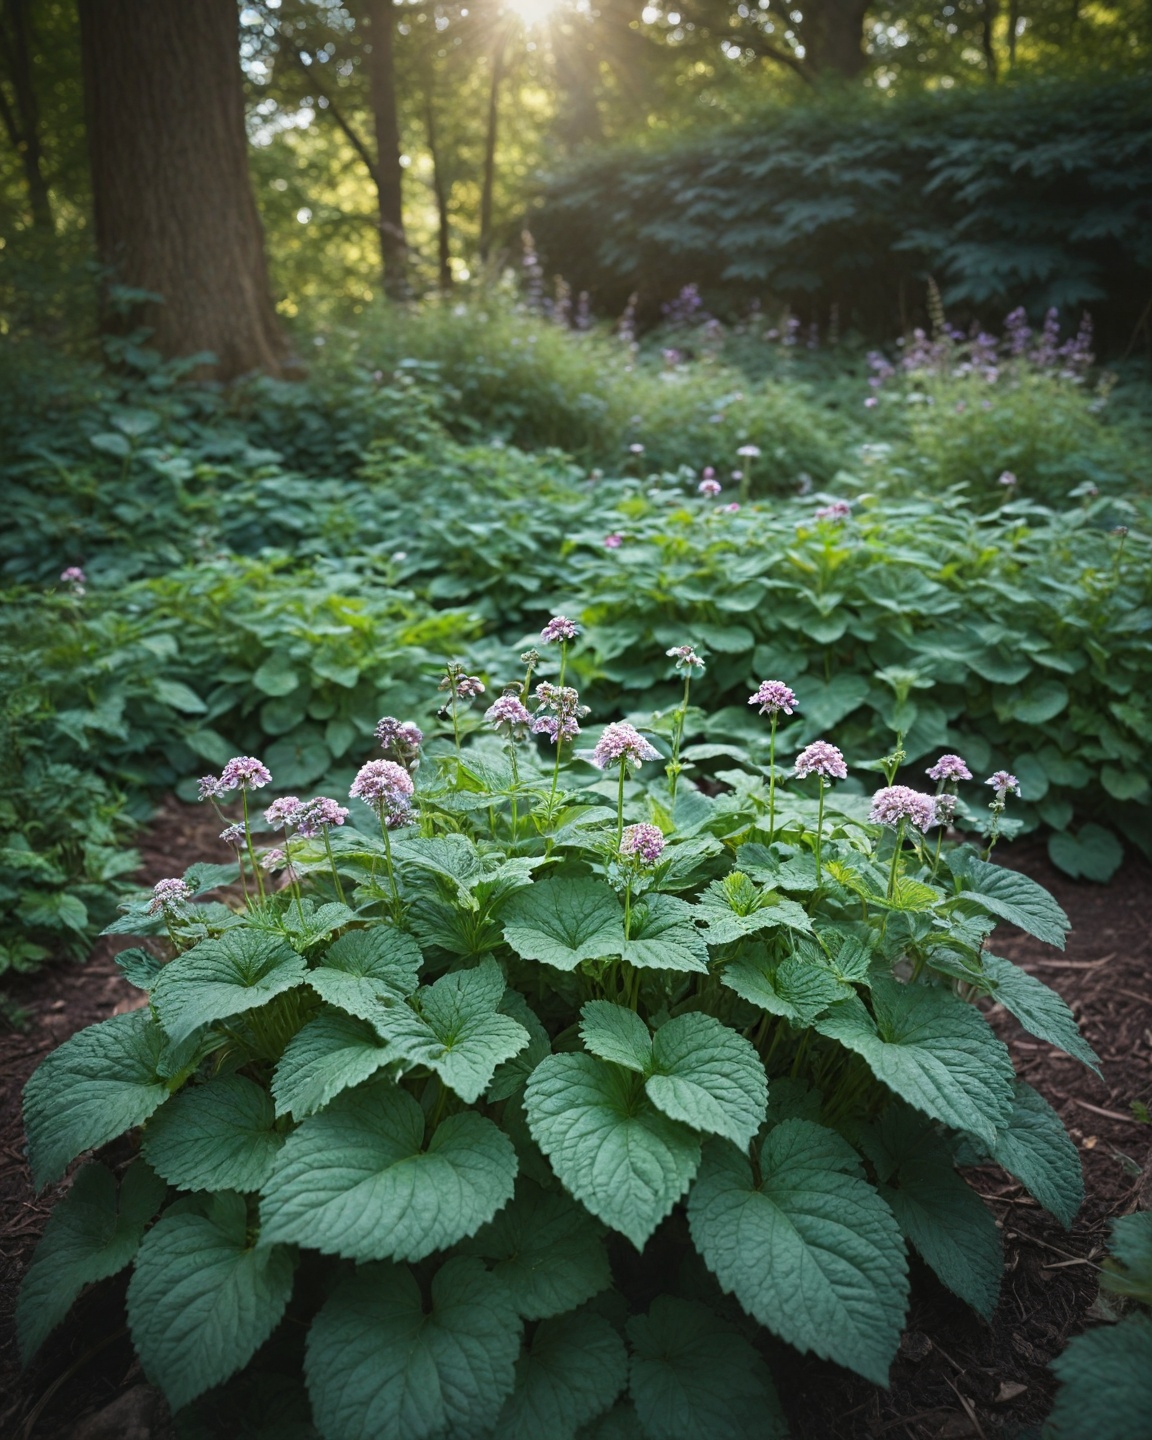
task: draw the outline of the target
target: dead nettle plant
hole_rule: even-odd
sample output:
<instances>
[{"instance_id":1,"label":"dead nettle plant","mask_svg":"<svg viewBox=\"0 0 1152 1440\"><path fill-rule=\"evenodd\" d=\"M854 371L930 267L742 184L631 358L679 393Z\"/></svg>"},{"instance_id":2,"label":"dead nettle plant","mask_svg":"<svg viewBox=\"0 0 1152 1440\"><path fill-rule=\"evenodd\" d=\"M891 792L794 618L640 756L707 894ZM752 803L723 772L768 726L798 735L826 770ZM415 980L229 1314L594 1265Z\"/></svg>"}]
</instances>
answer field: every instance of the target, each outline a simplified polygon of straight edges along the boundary
<instances>
[{"instance_id":1,"label":"dead nettle plant","mask_svg":"<svg viewBox=\"0 0 1152 1440\"><path fill-rule=\"evenodd\" d=\"M796 696L784 681L765 681L752 697L772 753L709 796L685 775L679 747L692 684L706 664L691 644L668 652L685 688L661 734L614 721L589 745L585 707L567 679L578 627L558 616L497 698L457 664L445 668L442 735L387 716L377 729L383 755L364 764L351 788L354 813L330 797L279 797L264 810L277 845L263 850L252 807L274 779L256 757L238 757L202 785L210 800L241 797L243 819L224 830L235 864L197 867L127 904L113 931L155 938L118 962L148 1003L79 1032L43 1061L24 1092L30 1159L37 1187L58 1184L78 1157L94 1150L58 1204L23 1285L18 1319L23 1356L30 1359L84 1286L131 1265L127 1321L144 1369L178 1411L238 1374L276 1331L302 1368L315 1427L328 1440L488 1435L566 1437L608 1415L649 1438L784 1435L763 1343L769 1334L884 1385L906 1315L910 1245L960 1299L988 1317L1001 1283L1001 1235L960 1166L995 1161L1066 1225L1082 1200L1079 1156L1050 1106L1020 1079L977 1003L991 996L1034 1035L1096 1067L1061 998L988 946L1000 920L1062 947L1068 921L1041 886L990 859L1015 779L997 774L983 847L941 838L970 770L958 755L932 766L935 794L893 784L900 751L880 762L886 784L871 799L845 785L846 758L824 739L779 764ZM207 887L242 877L247 901L237 908L202 899Z\"/></svg>"}]
</instances>

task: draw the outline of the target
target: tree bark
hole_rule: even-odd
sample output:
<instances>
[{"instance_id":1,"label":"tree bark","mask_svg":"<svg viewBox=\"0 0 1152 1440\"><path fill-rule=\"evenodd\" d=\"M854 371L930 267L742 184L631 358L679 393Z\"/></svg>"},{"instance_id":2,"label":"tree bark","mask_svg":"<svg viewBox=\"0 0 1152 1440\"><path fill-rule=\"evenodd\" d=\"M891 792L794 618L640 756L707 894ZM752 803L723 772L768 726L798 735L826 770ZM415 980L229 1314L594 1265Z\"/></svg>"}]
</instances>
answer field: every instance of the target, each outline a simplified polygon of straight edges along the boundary
<instances>
[{"instance_id":1,"label":"tree bark","mask_svg":"<svg viewBox=\"0 0 1152 1440\"><path fill-rule=\"evenodd\" d=\"M983 0L981 16L981 39L987 74L991 82L995 83L999 79L997 57L995 47L994 29L998 11L997 0Z\"/></svg>"},{"instance_id":2,"label":"tree bark","mask_svg":"<svg viewBox=\"0 0 1152 1440\"><path fill-rule=\"evenodd\" d=\"M451 270L450 237L449 187L446 183L438 139L432 86L430 78L425 95L425 114L426 138L432 164L433 187L438 219L437 239L438 245L438 287L444 294L452 287L453 279Z\"/></svg>"},{"instance_id":3,"label":"tree bark","mask_svg":"<svg viewBox=\"0 0 1152 1440\"><path fill-rule=\"evenodd\" d=\"M0 91L0 116L13 146L20 156L28 191L33 227L50 232L54 228L49 191L43 172L38 103L32 73L25 0L6 0L0 19L0 56L13 93L13 103Z\"/></svg>"},{"instance_id":4,"label":"tree bark","mask_svg":"<svg viewBox=\"0 0 1152 1440\"><path fill-rule=\"evenodd\" d=\"M281 373L287 350L270 297L262 228L249 181L236 0L79 0L97 253L116 284L164 297L107 309L104 329L121 333L142 324L151 328L151 343L168 358L211 351L216 363L206 369L222 380L256 370Z\"/></svg>"},{"instance_id":5,"label":"tree bark","mask_svg":"<svg viewBox=\"0 0 1152 1440\"><path fill-rule=\"evenodd\" d=\"M492 218L495 177L495 163L498 137L499 93L504 71L506 52L511 33L510 26L505 26L494 48L488 100L480 208L479 256L482 263L486 263L490 254L492 235Z\"/></svg>"},{"instance_id":6,"label":"tree bark","mask_svg":"<svg viewBox=\"0 0 1152 1440\"><path fill-rule=\"evenodd\" d=\"M806 50L806 69L817 78L832 78L851 81L857 79L865 67L866 59L863 46L864 25L871 0L820 0L808 6L800 33Z\"/></svg>"},{"instance_id":7,"label":"tree bark","mask_svg":"<svg viewBox=\"0 0 1152 1440\"><path fill-rule=\"evenodd\" d=\"M380 240L385 292L395 298L403 298L407 293L408 244L404 227L402 201L403 181L394 58L394 0L364 0L370 43L368 59L370 91L375 123L377 156L376 171Z\"/></svg>"}]
</instances>

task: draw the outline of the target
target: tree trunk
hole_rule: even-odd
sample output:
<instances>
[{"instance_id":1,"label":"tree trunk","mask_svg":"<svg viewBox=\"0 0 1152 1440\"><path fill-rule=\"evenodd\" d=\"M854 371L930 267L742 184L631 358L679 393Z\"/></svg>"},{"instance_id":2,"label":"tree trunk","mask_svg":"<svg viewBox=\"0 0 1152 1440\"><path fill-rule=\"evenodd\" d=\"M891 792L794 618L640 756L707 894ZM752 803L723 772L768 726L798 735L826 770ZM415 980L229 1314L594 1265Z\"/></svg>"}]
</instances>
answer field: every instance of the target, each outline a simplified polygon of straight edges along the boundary
<instances>
[{"instance_id":1,"label":"tree trunk","mask_svg":"<svg viewBox=\"0 0 1152 1440\"><path fill-rule=\"evenodd\" d=\"M866 61L863 45L864 24L871 0L817 0L812 0L800 32L805 46L807 68L819 78L825 77L843 80L856 80L863 71Z\"/></svg>"},{"instance_id":2,"label":"tree trunk","mask_svg":"<svg viewBox=\"0 0 1152 1440\"><path fill-rule=\"evenodd\" d=\"M402 203L403 171L400 161L401 154L394 58L394 0L365 0L364 9L368 24L370 47L368 58L370 91L375 124L377 156L376 174L380 239L385 291L394 298L403 298L407 293L408 246L404 227Z\"/></svg>"},{"instance_id":3,"label":"tree trunk","mask_svg":"<svg viewBox=\"0 0 1152 1440\"><path fill-rule=\"evenodd\" d=\"M6 0L0 20L0 57L13 93L14 103L9 105L7 98L0 89L0 114L12 144L20 156L28 190L32 221L34 228L50 231L54 228L48 187L43 175L38 104L33 82L25 0Z\"/></svg>"},{"instance_id":4,"label":"tree trunk","mask_svg":"<svg viewBox=\"0 0 1152 1440\"><path fill-rule=\"evenodd\" d=\"M104 328L121 333L142 324L152 328L151 343L168 358L212 351L216 378L227 379L255 370L281 372L286 348L270 297L261 226L248 176L236 0L79 0L97 252L118 285L164 297L109 309Z\"/></svg>"},{"instance_id":5,"label":"tree trunk","mask_svg":"<svg viewBox=\"0 0 1152 1440\"><path fill-rule=\"evenodd\" d=\"M438 141L432 85L430 78L425 97L425 111L426 139L432 163L432 179L438 219L438 285L441 292L447 292L453 285L450 258L450 231L449 188L446 184Z\"/></svg>"},{"instance_id":6,"label":"tree trunk","mask_svg":"<svg viewBox=\"0 0 1152 1440\"><path fill-rule=\"evenodd\" d=\"M479 256L482 263L486 263L490 255L495 175L495 163L498 135L499 91L503 76L506 52L511 30L506 26L494 49L490 81L483 167L480 213Z\"/></svg>"},{"instance_id":7,"label":"tree trunk","mask_svg":"<svg viewBox=\"0 0 1152 1440\"><path fill-rule=\"evenodd\" d=\"M998 79L998 65L995 44L994 32L997 15L997 0L983 0L981 18L981 39L987 74L991 82L995 83Z\"/></svg>"}]
</instances>

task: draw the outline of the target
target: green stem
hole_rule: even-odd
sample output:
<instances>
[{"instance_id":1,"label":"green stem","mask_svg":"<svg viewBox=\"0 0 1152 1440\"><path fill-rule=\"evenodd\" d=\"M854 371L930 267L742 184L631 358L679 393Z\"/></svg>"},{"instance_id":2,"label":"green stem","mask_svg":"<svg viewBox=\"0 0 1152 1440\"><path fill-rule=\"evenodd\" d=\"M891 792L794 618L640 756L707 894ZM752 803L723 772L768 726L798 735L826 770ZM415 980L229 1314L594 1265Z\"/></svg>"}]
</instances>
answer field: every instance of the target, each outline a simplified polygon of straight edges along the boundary
<instances>
[{"instance_id":1,"label":"green stem","mask_svg":"<svg viewBox=\"0 0 1152 1440\"><path fill-rule=\"evenodd\" d=\"M384 841L386 854L386 862L393 899L393 912L395 920L399 922L401 909L398 889L395 876L388 828L384 816L383 809L380 813L381 829Z\"/></svg>"},{"instance_id":2,"label":"green stem","mask_svg":"<svg viewBox=\"0 0 1152 1440\"><path fill-rule=\"evenodd\" d=\"M511 801L512 842L514 846L517 840L518 824L518 804L517 793L519 782L515 742L509 737L508 746L513 785Z\"/></svg>"},{"instance_id":3,"label":"green stem","mask_svg":"<svg viewBox=\"0 0 1152 1440\"><path fill-rule=\"evenodd\" d=\"M822 864L822 837L825 795L825 783L822 775L818 777L819 783L818 820L816 842L816 883L818 888L821 882Z\"/></svg>"},{"instance_id":4,"label":"green stem","mask_svg":"<svg viewBox=\"0 0 1152 1440\"><path fill-rule=\"evenodd\" d=\"M887 898L890 902L894 895L897 878L898 866L902 848L905 824L905 820L901 818L898 823L896 831L895 841L887 889Z\"/></svg>"},{"instance_id":5,"label":"green stem","mask_svg":"<svg viewBox=\"0 0 1152 1440\"><path fill-rule=\"evenodd\" d=\"M327 856L331 868L338 897L342 903L346 903L346 899L342 884L335 861L327 828L325 825L322 829Z\"/></svg>"},{"instance_id":6,"label":"green stem","mask_svg":"<svg viewBox=\"0 0 1152 1440\"><path fill-rule=\"evenodd\" d=\"M631 886L632 886L631 875L629 874L626 884L624 902L624 932L626 941L630 939Z\"/></svg>"},{"instance_id":7,"label":"green stem","mask_svg":"<svg viewBox=\"0 0 1152 1440\"><path fill-rule=\"evenodd\" d=\"M688 706L691 678L691 673L686 671L682 704L677 713L673 736L670 795L673 807L676 797L678 778L680 772L679 755Z\"/></svg>"},{"instance_id":8,"label":"green stem","mask_svg":"<svg viewBox=\"0 0 1152 1440\"><path fill-rule=\"evenodd\" d=\"M769 844L774 838L775 765L776 731L777 733L778 716L777 712L773 711L771 716L770 725L769 824Z\"/></svg>"},{"instance_id":9,"label":"green stem","mask_svg":"<svg viewBox=\"0 0 1152 1440\"><path fill-rule=\"evenodd\" d=\"M558 729L556 742L556 751L552 779L550 797L550 809L554 804L557 791L561 754L562 739Z\"/></svg>"},{"instance_id":10,"label":"green stem","mask_svg":"<svg viewBox=\"0 0 1152 1440\"><path fill-rule=\"evenodd\" d=\"M256 858L250 830L247 790L242 788L241 792L242 798L245 841L251 864L260 901L264 902L265 894L262 876Z\"/></svg>"},{"instance_id":11,"label":"green stem","mask_svg":"<svg viewBox=\"0 0 1152 1440\"><path fill-rule=\"evenodd\" d=\"M627 760L622 757L620 761L620 769L618 789L616 848L619 852L621 843L624 823L623 818L624 794Z\"/></svg>"}]
</instances>

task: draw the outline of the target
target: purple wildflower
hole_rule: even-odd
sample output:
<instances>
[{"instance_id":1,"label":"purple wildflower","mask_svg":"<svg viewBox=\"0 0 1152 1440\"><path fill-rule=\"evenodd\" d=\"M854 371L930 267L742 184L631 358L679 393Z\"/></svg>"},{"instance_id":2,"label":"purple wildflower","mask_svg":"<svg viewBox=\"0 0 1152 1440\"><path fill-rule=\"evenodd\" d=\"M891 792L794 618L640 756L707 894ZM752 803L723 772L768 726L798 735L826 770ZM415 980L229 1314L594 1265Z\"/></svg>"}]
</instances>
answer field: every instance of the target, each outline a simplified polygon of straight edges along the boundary
<instances>
[{"instance_id":1,"label":"purple wildflower","mask_svg":"<svg viewBox=\"0 0 1152 1440\"><path fill-rule=\"evenodd\" d=\"M500 733L517 740L522 739L528 732L532 723L532 716L520 699L518 691L514 689L502 695L485 713L485 719Z\"/></svg>"},{"instance_id":2,"label":"purple wildflower","mask_svg":"<svg viewBox=\"0 0 1152 1440\"><path fill-rule=\"evenodd\" d=\"M949 793L944 793L934 797L935 821L937 825L945 827L949 825L954 818L957 806L957 797Z\"/></svg>"},{"instance_id":3,"label":"purple wildflower","mask_svg":"<svg viewBox=\"0 0 1152 1440\"><path fill-rule=\"evenodd\" d=\"M622 834L620 844L621 855L633 855L645 864L652 865L658 861L665 845L665 837L658 827L650 824L638 824L627 827Z\"/></svg>"},{"instance_id":4,"label":"purple wildflower","mask_svg":"<svg viewBox=\"0 0 1152 1440\"><path fill-rule=\"evenodd\" d=\"M456 684L456 693L458 697L469 699L475 698L484 693L486 688L479 677L465 675L460 677Z\"/></svg>"},{"instance_id":5,"label":"purple wildflower","mask_svg":"<svg viewBox=\"0 0 1152 1440\"><path fill-rule=\"evenodd\" d=\"M342 826L349 813L348 808L340 805L334 799L320 796L311 799L302 808L302 812L297 821L298 834L305 839L313 839L332 826Z\"/></svg>"},{"instance_id":6,"label":"purple wildflower","mask_svg":"<svg viewBox=\"0 0 1152 1440\"><path fill-rule=\"evenodd\" d=\"M835 500L826 505L818 507L814 513L814 519L818 522L842 523L851 517L852 509L850 502L842 500Z\"/></svg>"},{"instance_id":7,"label":"purple wildflower","mask_svg":"<svg viewBox=\"0 0 1152 1440\"><path fill-rule=\"evenodd\" d=\"M699 494L705 498L709 499L714 498L722 493L722 484L713 478L704 478L699 484L697 488Z\"/></svg>"},{"instance_id":8,"label":"purple wildflower","mask_svg":"<svg viewBox=\"0 0 1152 1440\"><path fill-rule=\"evenodd\" d=\"M762 452L758 446L749 443L741 446L736 451L737 455L747 458L756 458L760 456Z\"/></svg>"},{"instance_id":9,"label":"purple wildflower","mask_svg":"<svg viewBox=\"0 0 1152 1440\"><path fill-rule=\"evenodd\" d=\"M62 571L59 578L62 583L81 586L87 583L87 578L83 569L77 566L69 566Z\"/></svg>"},{"instance_id":10,"label":"purple wildflower","mask_svg":"<svg viewBox=\"0 0 1152 1440\"><path fill-rule=\"evenodd\" d=\"M1002 802L1009 792L1020 796L1020 783L1016 777L1007 771L999 770L986 780L986 784L993 787L996 792L996 798Z\"/></svg>"},{"instance_id":11,"label":"purple wildflower","mask_svg":"<svg viewBox=\"0 0 1152 1440\"><path fill-rule=\"evenodd\" d=\"M829 743L820 740L812 743L803 749L795 759L795 773L798 778L804 778L812 774L831 779L844 779L847 775L847 768L841 751Z\"/></svg>"},{"instance_id":12,"label":"purple wildflower","mask_svg":"<svg viewBox=\"0 0 1152 1440\"><path fill-rule=\"evenodd\" d=\"M737 513L741 508L740 502L732 502L720 507L724 513Z\"/></svg>"},{"instance_id":13,"label":"purple wildflower","mask_svg":"<svg viewBox=\"0 0 1152 1440\"><path fill-rule=\"evenodd\" d=\"M267 824L273 828L287 828L296 822L304 807L301 801L296 796L287 796L276 800L265 810L264 817Z\"/></svg>"},{"instance_id":14,"label":"purple wildflower","mask_svg":"<svg viewBox=\"0 0 1152 1440\"><path fill-rule=\"evenodd\" d=\"M541 632L540 638L543 643L565 642L576 639L580 633L576 624L563 615L558 615L549 620Z\"/></svg>"},{"instance_id":15,"label":"purple wildflower","mask_svg":"<svg viewBox=\"0 0 1152 1440\"><path fill-rule=\"evenodd\" d=\"M238 789L243 791L258 789L271 783L272 777L268 769L256 757L246 756L238 756L232 758L224 767L219 781L220 791L226 791Z\"/></svg>"},{"instance_id":16,"label":"purple wildflower","mask_svg":"<svg viewBox=\"0 0 1152 1440\"><path fill-rule=\"evenodd\" d=\"M401 722L394 717L385 716L375 726L375 736L381 747L386 750L391 748L408 747L418 748L423 742L423 732L413 722Z\"/></svg>"},{"instance_id":17,"label":"purple wildflower","mask_svg":"<svg viewBox=\"0 0 1152 1440\"><path fill-rule=\"evenodd\" d=\"M748 700L747 704L759 706L760 715L783 713L791 715L798 706L798 700L793 690L782 682L775 680L766 680L761 683L757 690Z\"/></svg>"},{"instance_id":18,"label":"purple wildflower","mask_svg":"<svg viewBox=\"0 0 1152 1440\"><path fill-rule=\"evenodd\" d=\"M224 788L219 777L209 775L200 778L198 785L198 799L202 801L221 797L224 792Z\"/></svg>"},{"instance_id":19,"label":"purple wildflower","mask_svg":"<svg viewBox=\"0 0 1152 1440\"><path fill-rule=\"evenodd\" d=\"M534 693L539 708L532 724L532 733L545 735L554 744L573 739L581 733L578 721L589 713L589 708L580 704L578 692L573 687L561 687L548 682L541 682Z\"/></svg>"},{"instance_id":20,"label":"purple wildflower","mask_svg":"<svg viewBox=\"0 0 1152 1440\"><path fill-rule=\"evenodd\" d=\"M644 445L638 442L636 442L629 445L629 452L635 455L641 455L644 453L645 449Z\"/></svg>"},{"instance_id":21,"label":"purple wildflower","mask_svg":"<svg viewBox=\"0 0 1152 1440\"><path fill-rule=\"evenodd\" d=\"M621 762L629 768L638 767L647 761L659 759L659 752L628 722L614 722L607 725L592 753L592 763L602 770L617 762Z\"/></svg>"},{"instance_id":22,"label":"purple wildflower","mask_svg":"<svg viewBox=\"0 0 1152 1440\"><path fill-rule=\"evenodd\" d=\"M603 544L607 549L614 550L620 548L623 542L624 536L617 532L614 532L604 537Z\"/></svg>"},{"instance_id":23,"label":"purple wildflower","mask_svg":"<svg viewBox=\"0 0 1152 1440\"><path fill-rule=\"evenodd\" d=\"M225 828L219 835L219 839L226 844L238 850L242 847L245 841L245 832L242 824L232 824Z\"/></svg>"},{"instance_id":24,"label":"purple wildflower","mask_svg":"<svg viewBox=\"0 0 1152 1440\"><path fill-rule=\"evenodd\" d=\"M903 820L908 820L922 832L926 832L936 821L936 798L902 785L895 785L880 789L873 797L869 819L873 822L895 827Z\"/></svg>"},{"instance_id":25,"label":"purple wildflower","mask_svg":"<svg viewBox=\"0 0 1152 1440\"><path fill-rule=\"evenodd\" d=\"M161 879L153 888L153 897L148 906L148 912L152 914L169 911L187 902L193 893L190 887L183 879L175 878Z\"/></svg>"},{"instance_id":26,"label":"purple wildflower","mask_svg":"<svg viewBox=\"0 0 1152 1440\"><path fill-rule=\"evenodd\" d=\"M926 770L928 777L938 782L969 780L973 778L972 773L962 757L954 754L945 754L931 767Z\"/></svg>"},{"instance_id":27,"label":"purple wildflower","mask_svg":"<svg viewBox=\"0 0 1152 1440\"><path fill-rule=\"evenodd\" d=\"M383 817L387 813L407 806L408 798L414 793L414 785L410 775L403 767L389 760L374 760L368 762L360 768L350 789L350 797L360 799Z\"/></svg>"},{"instance_id":28,"label":"purple wildflower","mask_svg":"<svg viewBox=\"0 0 1152 1440\"><path fill-rule=\"evenodd\" d=\"M1015 487L1018 482L1015 474L1005 469L998 478L998 483L1006 488L1010 488Z\"/></svg>"},{"instance_id":29,"label":"purple wildflower","mask_svg":"<svg viewBox=\"0 0 1152 1440\"><path fill-rule=\"evenodd\" d=\"M706 667L702 658L698 656L691 645L686 644L669 648L666 652L667 657L675 659L675 668L690 673L696 671L703 672Z\"/></svg>"},{"instance_id":30,"label":"purple wildflower","mask_svg":"<svg viewBox=\"0 0 1152 1440\"><path fill-rule=\"evenodd\" d=\"M287 863L287 858L283 849L273 848L261 853L260 864L264 870L269 871L283 868Z\"/></svg>"}]
</instances>

